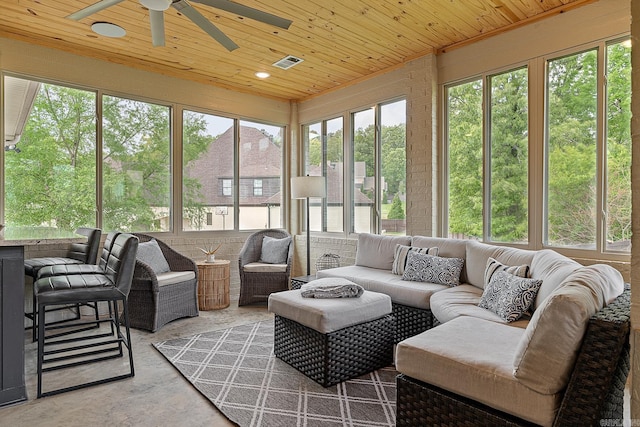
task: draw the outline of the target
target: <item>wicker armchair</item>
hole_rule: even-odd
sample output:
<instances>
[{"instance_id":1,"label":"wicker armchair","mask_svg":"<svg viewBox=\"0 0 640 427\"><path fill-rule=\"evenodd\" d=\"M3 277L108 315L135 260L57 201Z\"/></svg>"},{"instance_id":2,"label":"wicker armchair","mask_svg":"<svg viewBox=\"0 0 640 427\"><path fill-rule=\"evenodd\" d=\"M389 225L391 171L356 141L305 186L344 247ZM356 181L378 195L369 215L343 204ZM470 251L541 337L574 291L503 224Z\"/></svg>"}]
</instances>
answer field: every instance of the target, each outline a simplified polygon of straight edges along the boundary
<instances>
[{"instance_id":1,"label":"wicker armchair","mask_svg":"<svg viewBox=\"0 0 640 427\"><path fill-rule=\"evenodd\" d=\"M287 231L279 229L266 229L251 234L247 239L239 255L240 296L239 301L240 306L257 302L266 302L271 293L289 289L289 282L293 256L293 246L292 241L289 245L286 264L263 265L264 268L257 264L261 260L262 244L264 236L268 236L279 239L286 238L291 238L291 236ZM248 269L244 267L251 264Z\"/></svg>"},{"instance_id":2,"label":"wicker armchair","mask_svg":"<svg viewBox=\"0 0 640 427\"><path fill-rule=\"evenodd\" d=\"M198 270L194 261L172 249L165 243L156 238L162 252L170 268L170 272L157 275L149 265L137 259L131 288L128 301L131 327L155 332L167 323L176 319L187 317L195 317L199 315L197 300L197 280ZM147 242L155 238L144 234L132 233L139 238L140 243Z\"/></svg>"},{"instance_id":3,"label":"wicker armchair","mask_svg":"<svg viewBox=\"0 0 640 427\"><path fill-rule=\"evenodd\" d=\"M554 422L554 426L599 426L601 419L617 421L621 423L623 418L623 404L625 383L629 372L630 290L628 286L624 293L613 302L602 309L591 318L570 379ZM481 404L402 374L397 377L397 426L457 425L490 426L500 425L507 426L531 425L530 423Z\"/></svg>"}]
</instances>

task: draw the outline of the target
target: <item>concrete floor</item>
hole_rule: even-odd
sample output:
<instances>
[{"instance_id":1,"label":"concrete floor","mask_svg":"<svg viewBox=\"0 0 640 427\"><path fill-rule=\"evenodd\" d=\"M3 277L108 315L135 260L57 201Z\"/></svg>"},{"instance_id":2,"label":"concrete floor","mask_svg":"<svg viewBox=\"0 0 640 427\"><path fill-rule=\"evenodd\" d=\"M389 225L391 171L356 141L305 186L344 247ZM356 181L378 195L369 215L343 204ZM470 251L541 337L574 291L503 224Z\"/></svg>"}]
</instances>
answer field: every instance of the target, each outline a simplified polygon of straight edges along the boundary
<instances>
[{"instance_id":1,"label":"concrete floor","mask_svg":"<svg viewBox=\"0 0 640 427\"><path fill-rule=\"evenodd\" d=\"M268 313L265 305L238 307L238 289L232 283L231 305L227 309L200 312L200 317L180 319L166 325L155 333L131 329L134 352L135 377L115 382L44 398L36 399L36 344L31 342L30 330L25 331L25 378L29 400L12 406L0 408L0 427L43 426L62 426L66 427L111 425L116 426L193 426L234 426L175 369L152 345L156 342L258 321L274 319L272 314ZM126 372L128 365L126 360L117 360L45 374L45 390L56 387L77 382L78 378L95 379L96 369L100 372ZM630 426L628 387L625 394L625 415L624 426Z\"/></svg>"},{"instance_id":2,"label":"concrete floor","mask_svg":"<svg viewBox=\"0 0 640 427\"><path fill-rule=\"evenodd\" d=\"M134 354L135 377L119 381L39 399L35 399L37 386L36 367L37 345L31 342L29 331L25 331L25 378L28 395L28 401L0 409L0 426L100 426L104 425L127 426L234 426L218 410L180 375L177 371L151 344L156 342L273 318L264 305L238 307L238 297L232 293L231 306L227 309L200 312L200 317L180 319L166 325L155 333L131 329ZM129 362L119 359L114 362L105 362L45 374L43 383L54 386L83 377L94 379L96 371L112 370L125 373Z\"/></svg>"}]
</instances>

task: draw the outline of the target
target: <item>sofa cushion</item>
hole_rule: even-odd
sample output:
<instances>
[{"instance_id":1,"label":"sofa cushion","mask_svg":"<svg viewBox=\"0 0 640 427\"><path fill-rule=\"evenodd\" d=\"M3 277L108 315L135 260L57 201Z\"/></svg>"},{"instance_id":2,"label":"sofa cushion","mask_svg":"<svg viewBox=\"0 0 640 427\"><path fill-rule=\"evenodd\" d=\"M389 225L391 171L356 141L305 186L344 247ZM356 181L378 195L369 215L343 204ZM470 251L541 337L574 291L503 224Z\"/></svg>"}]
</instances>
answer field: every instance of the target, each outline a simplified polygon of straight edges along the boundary
<instances>
[{"instance_id":1,"label":"sofa cushion","mask_svg":"<svg viewBox=\"0 0 640 427\"><path fill-rule=\"evenodd\" d=\"M564 280L570 274L582 266L578 263L552 250L544 249L536 252L531 263L531 277L543 281L533 306L534 311L538 308L544 299L552 293Z\"/></svg>"},{"instance_id":2,"label":"sofa cushion","mask_svg":"<svg viewBox=\"0 0 640 427\"><path fill-rule=\"evenodd\" d=\"M525 333L516 348L513 364L514 376L523 384L539 393L552 394L560 392L567 384L590 317L624 290L624 283L622 277L618 271L607 265L594 265L577 269L564 280L562 284L547 297L534 313Z\"/></svg>"},{"instance_id":3,"label":"sofa cushion","mask_svg":"<svg viewBox=\"0 0 640 427\"><path fill-rule=\"evenodd\" d=\"M358 241L356 253L355 265L374 268L391 271L393 265L394 259L395 248L397 244L406 245L411 245L411 236L388 236L365 233L360 233L358 237Z\"/></svg>"},{"instance_id":4,"label":"sofa cushion","mask_svg":"<svg viewBox=\"0 0 640 427\"><path fill-rule=\"evenodd\" d=\"M391 298L381 293L365 291L359 298L331 298L319 299L301 297L301 290L289 290L291 291L275 292L270 295L268 301L268 311L297 322L324 334L358 324L377 319L392 312Z\"/></svg>"},{"instance_id":5,"label":"sofa cushion","mask_svg":"<svg viewBox=\"0 0 640 427\"><path fill-rule=\"evenodd\" d=\"M460 284L460 275L464 264L464 260L460 258L450 258L434 256L426 254L422 254L414 251L410 251L407 257L407 264L403 276L403 280L427 282L451 286L456 286Z\"/></svg>"},{"instance_id":6,"label":"sofa cushion","mask_svg":"<svg viewBox=\"0 0 640 427\"><path fill-rule=\"evenodd\" d=\"M478 307L484 308L496 313L501 318L507 322L512 322L518 319L528 311L536 296L542 281L514 275L504 270L494 272L485 288Z\"/></svg>"},{"instance_id":7,"label":"sofa cushion","mask_svg":"<svg viewBox=\"0 0 640 427\"><path fill-rule=\"evenodd\" d=\"M467 284L462 284L456 287L450 288L437 292L431 296L430 302L432 313L437 320L442 323L448 322L461 316L468 316L500 323L507 323L495 313L484 308L479 307L479 303L483 293L483 289ZM515 327L526 328L530 317L526 315L514 322L508 324Z\"/></svg>"},{"instance_id":8,"label":"sofa cushion","mask_svg":"<svg viewBox=\"0 0 640 427\"><path fill-rule=\"evenodd\" d=\"M358 266L345 266L343 267L335 268L318 271L315 275L319 278L330 277L342 277L360 285L366 290L384 293L391 297L392 302L399 304L422 309L429 309L431 297L441 291L449 288L444 285L430 283L403 281L402 276L394 275L390 271Z\"/></svg>"},{"instance_id":9,"label":"sofa cushion","mask_svg":"<svg viewBox=\"0 0 640 427\"><path fill-rule=\"evenodd\" d=\"M527 250L503 246L499 246L491 245L474 241L467 241L466 254L467 282L477 287L484 288L485 284L484 280L487 263L489 258L493 258L503 264L511 266L522 265L531 265L534 256L536 251Z\"/></svg>"},{"instance_id":10,"label":"sofa cushion","mask_svg":"<svg viewBox=\"0 0 640 427\"><path fill-rule=\"evenodd\" d=\"M460 258L464 259L466 256L466 240L437 237L412 236L411 246L418 247L438 247L438 256L453 258ZM460 279L461 283L467 283L466 264L464 264Z\"/></svg>"},{"instance_id":11,"label":"sofa cushion","mask_svg":"<svg viewBox=\"0 0 640 427\"><path fill-rule=\"evenodd\" d=\"M395 250L394 255L394 259L392 267L392 274L402 275L404 272L407 260L407 256L409 251L415 251L419 253L427 254L437 256L438 254L438 247L433 247L425 248L410 246L403 245L397 244Z\"/></svg>"},{"instance_id":12,"label":"sofa cushion","mask_svg":"<svg viewBox=\"0 0 640 427\"><path fill-rule=\"evenodd\" d=\"M540 425L552 425L562 396L558 394L541 394L527 387L513 377L512 360L516 346L524 334L524 330L499 323L463 316L400 342L396 350L396 370L409 376L482 403Z\"/></svg>"},{"instance_id":13,"label":"sofa cushion","mask_svg":"<svg viewBox=\"0 0 640 427\"><path fill-rule=\"evenodd\" d=\"M263 238L260 259L261 262L271 264L286 264L288 260L289 247L291 243L292 239L290 236L283 238L275 238L268 236L264 236Z\"/></svg>"}]
</instances>

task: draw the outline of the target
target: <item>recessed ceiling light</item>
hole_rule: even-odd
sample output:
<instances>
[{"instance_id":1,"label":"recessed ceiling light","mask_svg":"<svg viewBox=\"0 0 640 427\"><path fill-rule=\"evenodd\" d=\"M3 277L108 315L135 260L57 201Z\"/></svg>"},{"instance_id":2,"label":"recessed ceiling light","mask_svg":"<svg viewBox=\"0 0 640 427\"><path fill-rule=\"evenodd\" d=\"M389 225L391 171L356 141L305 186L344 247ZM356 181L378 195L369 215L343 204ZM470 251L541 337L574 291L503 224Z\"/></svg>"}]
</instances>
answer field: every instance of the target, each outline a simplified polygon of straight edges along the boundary
<instances>
[{"instance_id":1,"label":"recessed ceiling light","mask_svg":"<svg viewBox=\"0 0 640 427\"><path fill-rule=\"evenodd\" d=\"M255 73L256 77L257 77L261 79L265 79L271 76L270 75L270 74L266 72L257 72Z\"/></svg>"},{"instance_id":2,"label":"recessed ceiling light","mask_svg":"<svg viewBox=\"0 0 640 427\"><path fill-rule=\"evenodd\" d=\"M115 24L106 22L96 22L91 25L91 30L98 34L103 36L116 38L123 37L127 32L121 27Z\"/></svg>"}]
</instances>

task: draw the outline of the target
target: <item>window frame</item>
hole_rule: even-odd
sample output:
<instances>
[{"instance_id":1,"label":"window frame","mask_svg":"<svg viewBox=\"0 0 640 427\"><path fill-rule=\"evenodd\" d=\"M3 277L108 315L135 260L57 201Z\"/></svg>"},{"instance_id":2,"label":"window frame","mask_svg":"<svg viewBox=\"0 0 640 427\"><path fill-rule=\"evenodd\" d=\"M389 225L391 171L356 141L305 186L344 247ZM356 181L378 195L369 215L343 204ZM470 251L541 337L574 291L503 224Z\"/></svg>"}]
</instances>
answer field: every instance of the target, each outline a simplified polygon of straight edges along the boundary
<instances>
[{"instance_id":1,"label":"window frame","mask_svg":"<svg viewBox=\"0 0 640 427\"><path fill-rule=\"evenodd\" d=\"M519 63L511 64L507 67L496 68L439 84L439 109L441 116L440 148L442 155L439 187L442 203L439 210L440 216L438 230L439 236L447 236L449 232L448 216L449 208L449 181L448 112L447 88L479 79L483 81L483 92L487 91L487 76L496 75L508 70L527 66L529 70L529 97L528 101L529 115L529 160L528 164L529 186L529 242L525 244L494 242L488 239L488 215L483 213L483 233L481 241L498 245L506 245L535 250L542 249L551 249L573 258L602 259L613 261L628 261L631 253L608 249L605 243L606 233L605 219L607 175L606 152L607 136L605 83L607 46L629 40L629 35L619 35L590 42L559 51L534 57ZM544 244L543 233L545 226L547 168L546 167L548 127L546 115L547 107L547 61L591 50L598 49L597 120L596 130L597 136L597 174L596 178L597 190L596 227L597 225L596 250L555 246ZM483 111L483 150L487 144L487 112ZM487 183L487 153L483 151L483 185ZM483 212L489 210L487 190L483 189ZM483 109L486 110L487 97L483 95Z\"/></svg>"},{"instance_id":2,"label":"window frame","mask_svg":"<svg viewBox=\"0 0 640 427\"><path fill-rule=\"evenodd\" d=\"M327 160L325 154L327 142L327 123L338 118L342 118L343 152L343 181L342 185L343 197L342 209L343 213L343 231L327 231L327 203L326 198L322 198L322 225L321 230L311 232L331 235L339 235L347 237L359 234L354 231L354 170L353 166L354 152L354 114L370 109L374 109L374 121L375 135L374 140L375 198L372 210L372 215L376 221L371 221L372 227L365 232L379 233L381 229L381 222L380 207L382 199L381 154L381 111L383 106L403 101L405 102L405 160L407 155L406 140L408 96L396 96L371 104L351 109L338 114L304 123L300 125L301 141L301 175L306 175L308 168L309 146L308 129L313 126L319 126L321 130L320 140L323 153L323 160ZM301 229L305 229L306 208L302 208ZM326 176L326 164L323 170L323 176ZM406 167L405 169L405 183L406 181Z\"/></svg>"},{"instance_id":3,"label":"window frame","mask_svg":"<svg viewBox=\"0 0 640 427\"><path fill-rule=\"evenodd\" d=\"M287 154L285 148L289 143L288 130L290 125L286 123L276 123L245 116L232 116L228 113L206 109L159 99L111 90L105 90L91 86L30 75L6 70L1 70L0 75L0 86L4 89L5 77L11 77L40 83L60 86L95 93L96 127L96 136L95 155L96 170L95 185L96 189L95 208L95 224L86 225L103 228L103 167L102 163L103 143L103 97L108 96L166 107L169 109L169 181L169 229L162 231L153 231L153 233L175 234L192 233L193 230L184 230L182 220L182 198L183 194L182 183L182 149L183 111L187 110L195 113L208 114L229 118L233 120L235 129L234 168L238 170L237 146L239 138L238 133L239 122L244 121L282 128L281 174L279 178L281 183L281 194L283 188L282 183L286 179L285 169ZM238 215L238 175L232 179L232 194L234 201L236 216ZM285 197L281 197L281 207L280 220L283 225L287 223L288 218L286 212L288 204ZM4 150L0 156L0 166L2 170L2 180L0 180L0 190L4 194L5 182L4 178L5 156ZM6 205L4 195L0 200L0 221L4 223ZM251 232L257 229L238 229L238 222L236 217L233 230L225 230L236 232ZM4 113L0 118L0 122L4 123ZM222 232L222 230L217 230L213 232Z\"/></svg>"}]
</instances>

